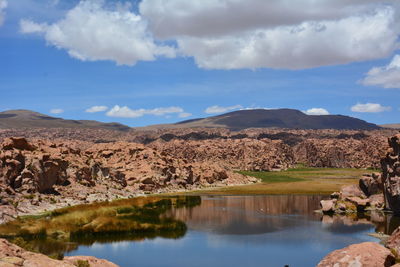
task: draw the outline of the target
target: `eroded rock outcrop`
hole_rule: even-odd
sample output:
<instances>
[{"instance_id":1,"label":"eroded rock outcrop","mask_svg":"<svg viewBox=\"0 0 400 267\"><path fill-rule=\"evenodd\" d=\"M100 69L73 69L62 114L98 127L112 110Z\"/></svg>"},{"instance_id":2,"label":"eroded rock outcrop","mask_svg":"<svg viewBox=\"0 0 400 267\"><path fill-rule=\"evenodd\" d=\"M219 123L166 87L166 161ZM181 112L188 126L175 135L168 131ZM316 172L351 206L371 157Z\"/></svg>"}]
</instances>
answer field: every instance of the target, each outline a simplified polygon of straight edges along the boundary
<instances>
[{"instance_id":1,"label":"eroded rock outcrop","mask_svg":"<svg viewBox=\"0 0 400 267\"><path fill-rule=\"evenodd\" d=\"M385 158L381 159L382 172L382 176L384 192L385 204L387 208L393 211L396 215L400 215L400 134L396 134L396 135L388 139L388 141L390 148L387 153Z\"/></svg>"},{"instance_id":2,"label":"eroded rock outcrop","mask_svg":"<svg viewBox=\"0 0 400 267\"><path fill-rule=\"evenodd\" d=\"M289 146L278 140L263 139L257 140L246 138L241 139L229 140L228 139L218 140L191 141L175 140L167 142L153 142L150 146L163 153L170 155L175 158L181 158L190 163L215 163L222 167L229 169L244 170L259 171L284 170L294 165L295 162L293 153Z\"/></svg>"},{"instance_id":3,"label":"eroded rock outcrop","mask_svg":"<svg viewBox=\"0 0 400 267\"><path fill-rule=\"evenodd\" d=\"M379 168L380 166L379 159L383 157L386 145L384 136L368 136L361 139L348 138L344 139L336 138L317 138L307 139L293 147L294 149L295 160L298 162L302 162L309 166L316 167L352 168Z\"/></svg>"},{"instance_id":4,"label":"eroded rock outcrop","mask_svg":"<svg viewBox=\"0 0 400 267\"><path fill-rule=\"evenodd\" d=\"M80 256L66 257L62 260L58 260L52 259L42 254L30 252L23 249L15 245L10 243L4 239L0 239L0 266L5 267L56 267L54 266L63 267L90 266L91 267L118 267L118 265L112 263L106 260L93 257L85 256Z\"/></svg>"}]
</instances>

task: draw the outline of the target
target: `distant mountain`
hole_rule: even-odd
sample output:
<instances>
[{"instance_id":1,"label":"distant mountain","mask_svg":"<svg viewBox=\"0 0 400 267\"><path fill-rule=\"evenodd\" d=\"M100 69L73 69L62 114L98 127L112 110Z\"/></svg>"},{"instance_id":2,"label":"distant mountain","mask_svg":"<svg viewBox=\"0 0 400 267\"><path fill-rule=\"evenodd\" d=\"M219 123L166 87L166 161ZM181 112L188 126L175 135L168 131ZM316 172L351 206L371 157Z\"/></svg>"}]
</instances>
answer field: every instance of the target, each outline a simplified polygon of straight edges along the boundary
<instances>
[{"instance_id":1,"label":"distant mountain","mask_svg":"<svg viewBox=\"0 0 400 267\"><path fill-rule=\"evenodd\" d=\"M393 124L385 124L379 125L380 127L394 129L400 129L400 123L395 124L397 123Z\"/></svg>"},{"instance_id":2,"label":"distant mountain","mask_svg":"<svg viewBox=\"0 0 400 267\"><path fill-rule=\"evenodd\" d=\"M53 117L39 113L27 110L7 110L9 111L0 112L0 129L17 128L83 128L106 129L111 130L126 131L131 128L119 123L104 123L96 121L88 120L68 120L60 118Z\"/></svg>"},{"instance_id":3,"label":"distant mountain","mask_svg":"<svg viewBox=\"0 0 400 267\"><path fill-rule=\"evenodd\" d=\"M302 129L353 129L366 130L379 129L380 127L374 124L352 117L341 115L308 115L298 110L290 109L273 109L269 110L263 109L255 109L253 110L241 110L202 119L195 119L184 121L177 123L172 127L166 127L169 128L176 128L183 127L187 128L192 127L219 127L228 128L234 130L239 130L249 128L279 128Z\"/></svg>"}]
</instances>

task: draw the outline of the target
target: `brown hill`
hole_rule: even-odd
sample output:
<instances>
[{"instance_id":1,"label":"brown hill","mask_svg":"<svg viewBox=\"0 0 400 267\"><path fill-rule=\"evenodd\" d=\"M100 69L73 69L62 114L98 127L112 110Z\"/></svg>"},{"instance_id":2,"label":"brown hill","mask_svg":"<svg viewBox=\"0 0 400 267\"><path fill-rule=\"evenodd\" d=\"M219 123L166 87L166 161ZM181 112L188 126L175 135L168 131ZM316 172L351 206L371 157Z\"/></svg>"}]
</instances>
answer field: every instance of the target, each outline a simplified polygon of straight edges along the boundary
<instances>
[{"instance_id":1,"label":"brown hill","mask_svg":"<svg viewBox=\"0 0 400 267\"><path fill-rule=\"evenodd\" d=\"M39 113L27 110L7 110L9 111L0 112L0 129L21 128L83 128L104 129L111 130L126 131L131 128L119 123L104 123L96 121L88 120L68 120L60 118L53 117Z\"/></svg>"}]
</instances>

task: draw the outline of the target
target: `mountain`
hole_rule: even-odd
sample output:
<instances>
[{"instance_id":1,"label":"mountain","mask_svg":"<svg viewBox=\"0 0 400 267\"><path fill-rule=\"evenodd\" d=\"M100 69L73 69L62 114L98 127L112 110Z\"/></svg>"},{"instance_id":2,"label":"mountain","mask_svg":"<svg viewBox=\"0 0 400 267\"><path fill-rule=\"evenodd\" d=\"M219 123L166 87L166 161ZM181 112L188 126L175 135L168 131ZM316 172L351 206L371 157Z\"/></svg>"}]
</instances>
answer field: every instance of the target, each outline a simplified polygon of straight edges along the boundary
<instances>
[{"instance_id":1,"label":"mountain","mask_svg":"<svg viewBox=\"0 0 400 267\"><path fill-rule=\"evenodd\" d=\"M355 129L366 130L379 129L380 127L374 124L352 117L341 115L308 115L298 110L290 109L273 109L269 110L263 109L255 109L253 110L241 110L202 119L195 119L184 121L174 124L173 128L177 128L181 127L185 128L194 127L219 127L228 128L232 130L239 130L249 128L279 128L302 129Z\"/></svg>"},{"instance_id":2,"label":"mountain","mask_svg":"<svg viewBox=\"0 0 400 267\"><path fill-rule=\"evenodd\" d=\"M400 123L397 123L393 124L386 124L378 125L383 128L396 129L400 129Z\"/></svg>"},{"instance_id":3,"label":"mountain","mask_svg":"<svg viewBox=\"0 0 400 267\"><path fill-rule=\"evenodd\" d=\"M0 112L0 129L17 128L85 128L104 129L111 130L126 131L130 129L130 127L117 123L104 123L96 121L88 120L68 120L60 118L53 117L39 113L27 110L7 110L9 111Z\"/></svg>"}]
</instances>

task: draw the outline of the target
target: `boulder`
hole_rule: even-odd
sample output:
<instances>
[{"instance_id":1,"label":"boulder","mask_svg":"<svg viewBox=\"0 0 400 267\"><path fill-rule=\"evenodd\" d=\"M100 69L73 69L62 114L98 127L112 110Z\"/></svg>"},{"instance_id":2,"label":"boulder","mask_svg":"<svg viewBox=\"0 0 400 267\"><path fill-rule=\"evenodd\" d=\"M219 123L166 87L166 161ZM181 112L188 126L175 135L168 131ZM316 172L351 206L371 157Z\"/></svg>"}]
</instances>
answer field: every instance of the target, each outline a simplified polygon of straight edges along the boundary
<instances>
[{"instance_id":1,"label":"boulder","mask_svg":"<svg viewBox=\"0 0 400 267\"><path fill-rule=\"evenodd\" d=\"M364 198L366 197L364 193L363 193L358 185L350 185L346 186L343 186L340 191L341 195L341 198L352 197L357 197Z\"/></svg>"},{"instance_id":2,"label":"boulder","mask_svg":"<svg viewBox=\"0 0 400 267\"><path fill-rule=\"evenodd\" d=\"M3 141L2 146L4 150L8 150L15 149L32 151L36 148L33 145L29 144L27 140L25 138L19 137L10 137L12 138L7 138Z\"/></svg>"},{"instance_id":3,"label":"boulder","mask_svg":"<svg viewBox=\"0 0 400 267\"><path fill-rule=\"evenodd\" d=\"M320 201L320 205L322 209L322 211L324 214L328 213L332 213L334 212L334 208L336 201L336 199L332 199L330 200L322 200Z\"/></svg>"},{"instance_id":4,"label":"boulder","mask_svg":"<svg viewBox=\"0 0 400 267\"><path fill-rule=\"evenodd\" d=\"M356 206L358 212L360 212L364 211L366 207L370 205L370 200L368 199L363 199L359 197L346 197L345 200L348 201Z\"/></svg>"},{"instance_id":5,"label":"boulder","mask_svg":"<svg viewBox=\"0 0 400 267\"><path fill-rule=\"evenodd\" d=\"M360 188L366 196L369 196L381 192L382 185L381 180L381 176L380 174L376 174L374 173L373 175L367 176L364 175L359 181L359 186Z\"/></svg>"},{"instance_id":6,"label":"boulder","mask_svg":"<svg viewBox=\"0 0 400 267\"><path fill-rule=\"evenodd\" d=\"M376 243L372 242L365 242L363 243L351 245L342 249L336 250L327 255L316 267L348 267L377 266L387 267L391 266L395 263L395 259L390 250Z\"/></svg>"}]
</instances>

